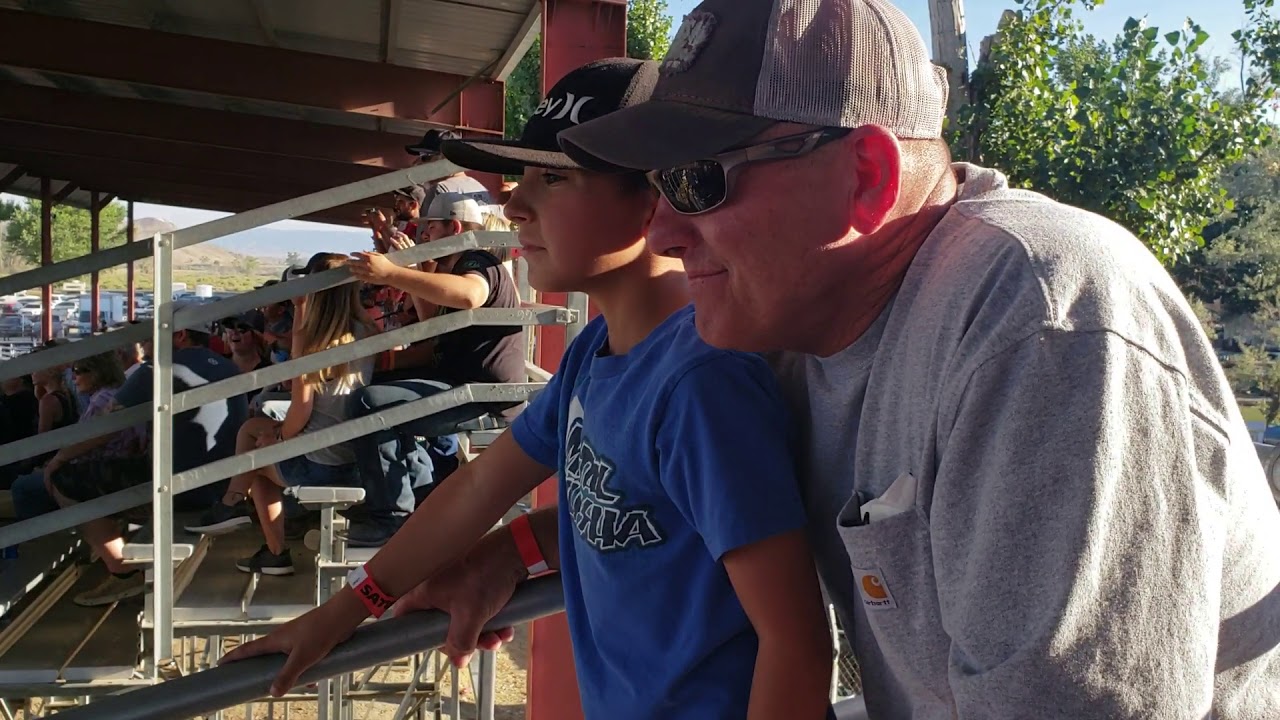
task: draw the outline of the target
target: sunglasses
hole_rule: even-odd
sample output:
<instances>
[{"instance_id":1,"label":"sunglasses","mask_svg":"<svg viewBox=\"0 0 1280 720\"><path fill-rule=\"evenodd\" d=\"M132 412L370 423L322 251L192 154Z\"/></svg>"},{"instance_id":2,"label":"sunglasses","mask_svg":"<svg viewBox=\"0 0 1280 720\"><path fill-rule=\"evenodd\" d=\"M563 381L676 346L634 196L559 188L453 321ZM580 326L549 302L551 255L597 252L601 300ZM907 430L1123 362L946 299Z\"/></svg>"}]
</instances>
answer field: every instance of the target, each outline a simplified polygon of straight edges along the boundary
<instances>
[{"instance_id":1,"label":"sunglasses","mask_svg":"<svg viewBox=\"0 0 1280 720\"><path fill-rule=\"evenodd\" d=\"M245 334L252 332L256 329L251 326L243 323L235 323L233 324L224 324L223 327L225 331L233 331L238 333Z\"/></svg>"},{"instance_id":2,"label":"sunglasses","mask_svg":"<svg viewBox=\"0 0 1280 720\"><path fill-rule=\"evenodd\" d=\"M808 154L822 146L847 135L851 130L847 128L826 128L779 138L670 168L647 172L648 179L679 214L696 215L714 210L726 201L731 191L734 176L741 167L750 163L797 158Z\"/></svg>"},{"instance_id":3,"label":"sunglasses","mask_svg":"<svg viewBox=\"0 0 1280 720\"><path fill-rule=\"evenodd\" d=\"M71 369L73 374L78 375L82 375L89 374L92 372L89 368L81 366L73 366Z\"/></svg>"}]
</instances>

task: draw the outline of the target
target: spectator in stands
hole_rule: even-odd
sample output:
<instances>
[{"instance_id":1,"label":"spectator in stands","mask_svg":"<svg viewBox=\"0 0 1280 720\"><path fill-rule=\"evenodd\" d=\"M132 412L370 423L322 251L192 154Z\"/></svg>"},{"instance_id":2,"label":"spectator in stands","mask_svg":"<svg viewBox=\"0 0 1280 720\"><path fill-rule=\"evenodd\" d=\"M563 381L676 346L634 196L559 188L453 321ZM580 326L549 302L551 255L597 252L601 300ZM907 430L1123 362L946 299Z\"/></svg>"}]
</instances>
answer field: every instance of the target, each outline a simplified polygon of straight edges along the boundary
<instances>
[{"instance_id":1,"label":"spectator in stands","mask_svg":"<svg viewBox=\"0 0 1280 720\"><path fill-rule=\"evenodd\" d=\"M231 456L235 451L235 432L247 420L247 407L243 396L237 396L179 413L173 418L173 473L180 473ZM59 504L63 506L84 502L151 481L151 463L147 454L123 458L114 458L71 466L52 475L52 486ZM145 588L142 571L128 569L122 562L123 538L120 519L103 517L81 527L84 540L103 561L110 574L100 585L76 596L73 601L84 606L102 605L141 594ZM172 362L175 394L237 375L233 363L208 348L213 326L205 325L174 333ZM117 410L152 402L154 366L148 361L140 366L114 395L112 409ZM223 494L228 483L222 480L174 497L174 509L186 511L207 507L210 502ZM197 304L190 301L174 302L175 311Z\"/></svg>"},{"instance_id":2,"label":"spectator in stands","mask_svg":"<svg viewBox=\"0 0 1280 720\"><path fill-rule=\"evenodd\" d=\"M126 344L116 350L127 381L146 359L142 342ZM136 321L132 323L120 323L110 328L113 333L139 323Z\"/></svg>"},{"instance_id":3,"label":"spectator in stands","mask_svg":"<svg viewBox=\"0 0 1280 720\"><path fill-rule=\"evenodd\" d=\"M423 185L425 196L419 206L429 208L438 194L458 193L471 198L483 207L491 205L493 201L487 189L478 181L468 175L462 170L448 177L428 182ZM406 146L406 151L416 157L414 165L431 163L442 159L441 146L443 142L460 139L461 135L457 131L432 129L426 132L418 144Z\"/></svg>"},{"instance_id":4,"label":"spectator in stands","mask_svg":"<svg viewBox=\"0 0 1280 720\"><path fill-rule=\"evenodd\" d=\"M271 365L270 356L264 336L265 326L265 317L261 311L253 310L236 317L224 319L219 323L224 341L231 351L230 359L240 373L248 373Z\"/></svg>"},{"instance_id":5,"label":"spectator in stands","mask_svg":"<svg viewBox=\"0 0 1280 720\"><path fill-rule=\"evenodd\" d=\"M74 423L77 415L69 394L64 391L63 396L67 404L63 410L63 414L55 415L53 411L49 411L48 423L45 422L46 405L41 397L38 401L32 385L37 382L31 375L9 379L0 384L0 444L18 442L40 432L62 426L63 422ZM11 488L18 494L23 491L16 486L22 474L30 472L41 464L45 458L41 457L12 463L0 468L0 488ZM60 371L49 374L61 381L62 376ZM48 501L48 497L40 483L37 487ZM15 511L19 501L15 495Z\"/></svg>"},{"instance_id":6,"label":"spectator in stands","mask_svg":"<svg viewBox=\"0 0 1280 720\"><path fill-rule=\"evenodd\" d=\"M367 493L362 511L352 511L353 521L346 538L354 546L377 546L386 542L412 512L419 498L457 467L456 441L451 435L457 423L492 410L512 419L519 408L486 406L459 406L414 422L402 424L356 440L361 481ZM354 411L359 417L433 395L449 388L471 383L525 383L525 334L522 326L473 326L416 344L407 350L390 354L389 369L376 377L376 383L356 393ZM409 292L420 318L477 308L516 308L521 304L515 284L497 256L485 250L470 250L424 264L424 269L401 268L379 253L355 253L351 263L352 273L366 282L382 284ZM483 228L486 220L475 200L458 194L439 194L425 216L424 231L428 243Z\"/></svg>"},{"instance_id":7,"label":"spectator in stands","mask_svg":"<svg viewBox=\"0 0 1280 720\"><path fill-rule=\"evenodd\" d=\"M647 252L644 238L658 198L643 174L588 173L557 150L556 135L580 118L575 114L536 114L517 143L467 142L450 158L466 166L501 169L529 167L506 210L520 226L533 285L547 291L588 291L602 313L572 342L552 383L496 442L433 493L387 545L356 576L357 589L344 589L324 605L226 656L228 661L270 651L290 654L271 691L278 696L306 669L383 607L363 593L374 592L388 603L484 546L511 560L499 607L527 574L559 566L585 717L638 719L821 718L830 707L831 637L804 527L805 517L789 449L790 427L782 395L762 358L712 348L698 339L681 262ZM616 59L590 64L566 74L544 103L584 97L583 121L618 104L641 101L658 76L658 63ZM561 503L489 533L511 506L558 469ZM457 651L453 633L445 651ZM488 604L470 612L494 612Z\"/></svg>"},{"instance_id":8,"label":"spectator in stands","mask_svg":"<svg viewBox=\"0 0 1280 720\"><path fill-rule=\"evenodd\" d=\"M341 443L237 476L220 502L214 504L189 531L219 535L251 521L244 499L251 495L266 541L257 553L236 563L239 570L274 575L293 574L293 564L285 542L282 509L282 488L296 486L350 486L354 481L356 455L348 443ZM246 452L338 425L349 417L350 394L368 383L372 374L373 358L364 358L307 374L293 380L289 410L282 423L266 418L251 418L239 431L236 451ZM374 330L359 302L357 284L349 283L294 299L297 327L294 333L293 356L301 357L344 345L374 334ZM318 253L300 273L306 275L346 266L347 257L332 253Z\"/></svg>"}]
</instances>

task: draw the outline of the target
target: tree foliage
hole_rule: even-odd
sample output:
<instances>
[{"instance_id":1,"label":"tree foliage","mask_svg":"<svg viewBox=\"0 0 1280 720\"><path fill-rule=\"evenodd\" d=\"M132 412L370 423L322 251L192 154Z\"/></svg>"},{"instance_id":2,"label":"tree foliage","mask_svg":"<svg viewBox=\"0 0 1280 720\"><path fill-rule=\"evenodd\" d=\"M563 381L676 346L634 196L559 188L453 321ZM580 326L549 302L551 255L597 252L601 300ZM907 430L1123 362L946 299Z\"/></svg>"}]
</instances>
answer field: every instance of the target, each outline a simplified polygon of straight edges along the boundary
<instances>
[{"instance_id":1,"label":"tree foliage","mask_svg":"<svg viewBox=\"0 0 1280 720\"><path fill-rule=\"evenodd\" d=\"M661 60L665 56L669 46L672 23L666 0L629 0L627 14L627 55L632 58ZM505 114L506 136L517 138L542 99L541 58L541 40L539 36L508 78L506 85Z\"/></svg>"},{"instance_id":2,"label":"tree foliage","mask_svg":"<svg viewBox=\"0 0 1280 720\"><path fill-rule=\"evenodd\" d=\"M1190 19L1179 29L1165 33L1139 19L1130 19L1117 39L1108 43L1086 34L1073 11L1096 7L1096 0L1019 0L1019 9L1007 13L978 66L971 83L973 99L950 134L956 156L1006 171L1013 183L1110 217L1134 232L1165 262L1174 262L1201 243L1204 228L1232 208L1232 202L1219 180L1222 172L1271 140L1265 113L1272 98L1280 55L1273 57L1280 36L1261 33L1268 0L1248 0L1254 30L1237 38L1257 80L1238 93L1227 94L1217 89L1224 65L1206 59L1200 51L1210 36Z\"/></svg>"},{"instance_id":3,"label":"tree foliage","mask_svg":"<svg viewBox=\"0 0 1280 720\"><path fill-rule=\"evenodd\" d=\"M52 233L54 263L88 254L90 250L91 219L89 211L64 205L53 208ZM5 238L6 243L5 252L14 254L33 264L41 264L41 205L39 201L32 200L18 206L10 219ZM124 232L125 210L123 204L113 203L102 209L100 216L100 248L114 247L125 243Z\"/></svg>"},{"instance_id":4,"label":"tree foliage","mask_svg":"<svg viewBox=\"0 0 1280 720\"><path fill-rule=\"evenodd\" d=\"M18 203L11 201L0 199L0 223L9 220L17 210L18 206Z\"/></svg>"}]
</instances>

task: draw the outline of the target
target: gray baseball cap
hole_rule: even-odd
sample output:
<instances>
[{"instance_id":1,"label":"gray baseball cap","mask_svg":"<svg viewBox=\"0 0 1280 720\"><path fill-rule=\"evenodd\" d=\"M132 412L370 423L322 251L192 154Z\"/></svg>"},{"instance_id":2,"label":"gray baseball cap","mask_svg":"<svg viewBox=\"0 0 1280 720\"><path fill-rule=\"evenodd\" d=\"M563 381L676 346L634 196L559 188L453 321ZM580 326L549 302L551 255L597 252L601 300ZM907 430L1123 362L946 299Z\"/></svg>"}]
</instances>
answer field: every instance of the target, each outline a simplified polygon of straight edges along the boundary
<instances>
[{"instance_id":1,"label":"gray baseball cap","mask_svg":"<svg viewBox=\"0 0 1280 720\"><path fill-rule=\"evenodd\" d=\"M650 100L565 130L558 138L566 154L588 168L604 164L642 170L666 168L704 158L741 145L777 122L844 128L877 125L904 139L941 137L948 90L945 69L932 64L922 36L907 17L887 0L706 0L686 16L663 63Z\"/></svg>"}]
</instances>

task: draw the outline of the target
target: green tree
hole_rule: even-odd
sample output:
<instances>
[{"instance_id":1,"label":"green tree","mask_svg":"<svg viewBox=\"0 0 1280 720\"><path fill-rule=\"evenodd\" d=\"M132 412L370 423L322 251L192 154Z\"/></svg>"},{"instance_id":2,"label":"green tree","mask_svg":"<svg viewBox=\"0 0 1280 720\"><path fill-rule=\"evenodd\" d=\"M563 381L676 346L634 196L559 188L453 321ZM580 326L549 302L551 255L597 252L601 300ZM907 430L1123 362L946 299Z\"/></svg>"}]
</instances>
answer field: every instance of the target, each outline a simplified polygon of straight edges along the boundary
<instances>
[{"instance_id":1,"label":"green tree","mask_svg":"<svg viewBox=\"0 0 1280 720\"><path fill-rule=\"evenodd\" d=\"M54 208L52 225L53 261L58 262L90 253L91 220L89 211L64 205ZM6 234L6 250L34 264L41 264L41 202L32 200L18 206L10 219ZM100 246L107 249L124 243L123 225L125 218L124 205L113 203L102 209L100 216Z\"/></svg>"},{"instance_id":2,"label":"green tree","mask_svg":"<svg viewBox=\"0 0 1280 720\"><path fill-rule=\"evenodd\" d=\"M627 54L632 58L661 60L665 56L669 46L672 23L666 0L629 0L627 15ZM541 37L534 42L506 81L505 128L508 137L517 137L542 100L541 83Z\"/></svg>"},{"instance_id":3,"label":"green tree","mask_svg":"<svg viewBox=\"0 0 1280 720\"><path fill-rule=\"evenodd\" d=\"M971 83L973 100L950 135L956 156L1004 170L1016 186L1034 188L1061 201L1106 215L1131 230L1165 262L1175 261L1200 244L1205 227L1232 209L1232 202L1219 182L1222 172L1271 139L1266 114L1273 95L1272 67L1280 67L1280 32L1273 37L1237 39L1259 81L1232 95L1217 89L1224 67L1200 54L1209 34L1189 20L1177 31L1163 33L1139 19L1129 19L1119 37L1107 44L1085 33L1073 10L1097 6L1095 0L1019 0L1019 10L1008 12L984 51ZM1265 19L1267 2L1245 1L1254 20Z\"/></svg>"},{"instance_id":4,"label":"green tree","mask_svg":"<svg viewBox=\"0 0 1280 720\"><path fill-rule=\"evenodd\" d=\"M0 223L9 220L17 210L19 206L16 202L5 200L0 200Z\"/></svg>"},{"instance_id":5,"label":"green tree","mask_svg":"<svg viewBox=\"0 0 1280 720\"><path fill-rule=\"evenodd\" d=\"M285 262L287 266L297 266L305 264L300 254L294 250L286 254Z\"/></svg>"},{"instance_id":6,"label":"green tree","mask_svg":"<svg viewBox=\"0 0 1280 720\"><path fill-rule=\"evenodd\" d=\"M247 275L254 275L260 267L261 263L259 258L251 256L242 256L239 261L241 271Z\"/></svg>"}]
</instances>

